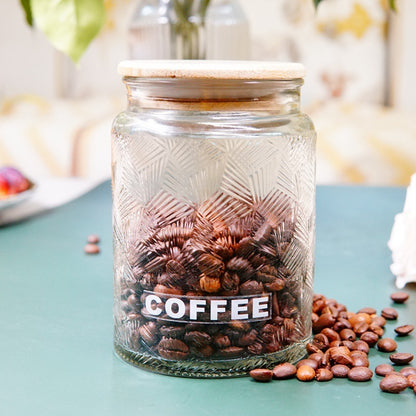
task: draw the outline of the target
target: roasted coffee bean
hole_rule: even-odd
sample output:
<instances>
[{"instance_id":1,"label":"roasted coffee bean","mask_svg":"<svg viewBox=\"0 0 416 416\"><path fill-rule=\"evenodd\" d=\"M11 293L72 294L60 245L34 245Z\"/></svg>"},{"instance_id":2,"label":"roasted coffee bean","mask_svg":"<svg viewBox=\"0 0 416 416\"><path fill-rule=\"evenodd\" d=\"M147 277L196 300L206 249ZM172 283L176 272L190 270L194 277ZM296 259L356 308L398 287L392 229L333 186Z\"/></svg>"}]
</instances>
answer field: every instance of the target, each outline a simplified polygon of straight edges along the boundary
<instances>
[{"instance_id":1,"label":"roasted coffee bean","mask_svg":"<svg viewBox=\"0 0 416 416\"><path fill-rule=\"evenodd\" d=\"M319 350L326 350L329 346L329 342L327 337L321 333L316 335L315 335L312 341L312 344L316 346Z\"/></svg>"},{"instance_id":2,"label":"roasted coffee bean","mask_svg":"<svg viewBox=\"0 0 416 416\"><path fill-rule=\"evenodd\" d=\"M362 321L363 322L357 322L353 327L353 331L359 336L366 332L369 328L369 326L366 322Z\"/></svg>"},{"instance_id":3,"label":"roasted coffee bean","mask_svg":"<svg viewBox=\"0 0 416 416\"><path fill-rule=\"evenodd\" d=\"M347 375L349 380L359 382L363 382L368 381L372 378L373 374L373 372L367 367L354 367L349 370L348 375Z\"/></svg>"},{"instance_id":4,"label":"roasted coffee bean","mask_svg":"<svg viewBox=\"0 0 416 416\"><path fill-rule=\"evenodd\" d=\"M390 373L394 372L394 368L389 364L379 364L375 369L375 373L380 376L384 376Z\"/></svg>"},{"instance_id":5,"label":"roasted coffee bean","mask_svg":"<svg viewBox=\"0 0 416 416\"><path fill-rule=\"evenodd\" d=\"M276 379L280 380L293 378L296 374L297 373L297 369L293 364L285 362L274 367L273 372L273 378Z\"/></svg>"},{"instance_id":6,"label":"roasted coffee bean","mask_svg":"<svg viewBox=\"0 0 416 416\"><path fill-rule=\"evenodd\" d=\"M388 307L386 308L384 308L381 313L382 317L383 317L388 320L396 320L398 317L398 313L394 308Z\"/></svg>"},{"instance_id":7,"label":"roasted coffee bean","mask_svg":"<svg viewBox=\"0 0 416 416\"><path fill-rule=\"evenodd\" d=\"M92 234L88 236L87 241L88 243L93 244L97 244L101 241L100 240L99 236L95 234Z\"/></svg>"},{"instance_id":8,"label":"roasted coffee bean","mask_svg":"<svg viewBox=\"0 0 416 416\"><path fill-rule=\"evenodd\" d=\"M330 342L329 347L330 348L342 346L342 344L343 342L339 340L335 340L335 341Z\"/></svg>"},{"instance_id":9,"label":"roasted coffee bean","mask_svg":"<svg viewBox=\"0 0 416 416\"><path fill-rule=\"evenodd\" d=\"M337 364L331 367L332 374L333 372L334 377L339 378L346 378L350 369L348 366L339 364Z\"/></svg>"},{"instance_id":10,"label":"roasted coffee bean","mask_svg":"<svg viewBox=\"0 0 416 416\"><path fill-rule=\"evenodd\" d=\"M262 354L264 350L264 346L261 342L257 341L247 347L247 351L251 354L254 355L258 355Z\"/></svg>"},{"instance_id":11,"label":"roasted coffee bean","mask_svg":"<svg viewBox=\"0 0 416 416\"><path fill-rule=\"evenodd\" d=\"M348 320L344 318L339 318L337 322L334 324L333 329L338 332L339 332L344 329L352 329L352 326Z\"/></svg>"},{"instance_id":12,"label":"roasted coffee bean","mask_svg":"<svg viewBox=\"0 0 416 416\"><path fill-rule=\"evenodd\" d=\"M261 294L263 291L263 286L261 282L258 282L253 280L249 280L240 285L240 294L243 295L248 295Z\"/></svg>"},{"instance_id":13,"label":"roasted coffee bean","mask_svg":"<svg viewBox=\"0 0 416 416\"><path fill-rule=\"evenodd\" d=\"M158 345L158 351L161 356L166 359L171 360L182 360L186 359L189 354L189 347L183 342L177 339L169 338L162 337L162 338Z\"/></svg>"},{"instance_id":14,"label":"roasted coffee bean","mask_svg":"<svg viewBox=\"0 0 416 416\"><path fill-rule=\"evenodd\" d=\"M320 333L324 328L328 328L332 327L335 323L336 319L332 314L326 313L327 314L322 314L319 318L313 325L313 332L316 333Z\"/></svg>"},{"instance_id":15,"label":"roasted coffee bean","mask_svg":"<svg viewBox=\"0 0 416 416\"><path fill-rule=\"evenodd\" d=\"M182 295L183 293L184 292L180 289L172 287L168 287L163 285L157 284L154 288L154 292L157 293L163 294L178 295Z\"/></svg>"},{"instance_id":16,"label":"roasted coffee bean","mask_svg":"<svg viewBox=\"0 0 416 416\"><path fill-rule=\"evenodd\" d=\"M414 326L412 325L403 325L394 329L394 330L398 336L405 336L409 334L414 330Z\"/></svg>"},{"instance_id":17,"label":"roasted coffee bean","mask_svg":"<svg viewBox=\"0 0 416 416\"><path fill-rule=\"evenodd\" d=\"M378 316L376 315L371 317L371 324L369 325L373 324L375 325L383 328L384 327L386 323L386 319L381 316Z\"/></svg>"},{"instance_id":18,"label":"roasted coffee bean","mask_svg":"<svg viewBox=\"0 0 416 416\"><path fill-rule=\"evenodd\" d=\"M238 273L225 272L221 280L221 284L223 289L227 291L237 290L238 292L238 286L240 282L239 278L237 274Z\"/></svg>"},{"instance_id":19,"label":"roasted coffee bean","mask_svg":"<svg viewBox=\"0 0 416 416\"><path fill-rule=\"evenodd\" d=\"M416 368L414 367L405 367L400 370L400 373L406 377L408 377L410 375L416 375Z\"/></svg>"},{"instance_id":20,"label":"roasted coffee bean","mask_svg":"<svg viewBox=\"0 0 416 416\"><path fill-rule=\"evenodd\" d=\"M339 334L334 330L330 328L324 328L321 332L321 334L325 335L328 339L329 342L335 341L341 339Z\"/></svg>"},{"instance_id":21,"label":"roasted coffee bean","mask_svg":"<svg viewBox=\"0 0 416 416\"><path fill-rule=\"evenodd\" d=\"M157 343L158 339L157 332L158 334L158 330L155 323L152 320L139 328L139 333L144 342L148 345L151 346Z\"/></svg>"},{"instance_id":22,"label":"roasted coffee bean","mask_svg":"<svg viewBox=\"0 0 416 416\"><path fill-rule=\"evenodd\" d=\"M181 264L176 260L170 259L166 264L166 270L168 274L170 274L177 275L181 277L185 275L186 274L186 270L182 264Z\"/></svg>"},{"instance_id":23,"label":"roasted coffee bean","mask_svg":"<svg viewBox=\"0 0 416 416\"><path fill-rule=\"evenodd\" d=\"M237 345L242 347L251 345L252 344L256 341L258 332L254 329L251 330L241 335L237 342Z\"/></svg>"},{"instance_id":24,"label":"roasted coffee bean","mask_svg":"<svg viewBox=\"0 0 416 416\"><path fill-rule=\"evenodd\" d=\"M349 329L344 329L340 332L340 336L342 340L351 341L351 342L356 340L356 336L353 330Z\"/></svg>"},{"instance_id":25,"label":"roasted coffee bean","mask_svg":"<svg viewBox=\"0 0 416 416\"><path fill-rule=\"evenodd\" d=\"M190 331L185 334L184 338L185 342L191 344L196 347L201 347L210 344L212 339L210 335L204 332L198 331Z\"/></svg>"},{"instance_id":26,"label":"roasted coffee bean","mask_svg":"<svg viewBox=\"0 0 416 416\"><path fill-rule=\"evenodd\" d=\"M342 347L336 347L329 350L328 349L330 361L332 365L339 364L345 365L347 366L351 366L353 365L353 361L352 359L350 350L346 347L344 346L340 346Z\"/></svg>"},{"instance_id":27,"label":"roasted coffee bean","mask_svg":"<svg viewBox=\"0 0 416 416\"><path fill-rule=\"evenodd\" d=\"M315 370L311 367L307 365L302 365L297 369L296 376L300 381L310 381L314 379L315 377Z\"/></svg>"},{"instance_id":28,"label":"roasted coffee bean","mask_svg":"<svg viewBox=\"0 0 416 416\"><path fill-rule=\"evenodd\" d=\"M267 382L271 381L273 374L272 370L262 368L258 368L250 371L249 375L256 381L263 382Z\"/></svg>"},{"instance_id":29,"label":"roasted coffee bean","mask_svg":"<svg viewBox=\"0 0 416 416\"><path fill-rule=\"evenodd\" d=\"M353 341L343 340L345 341L341 341L341 345L339 346L344 346L351 350L352 350L354 343Z\"/></svg>"},{"instance_id":30,"label":"roasted coffee bean","mask_svg":"<svg viewBox=\"0 0 416 416\"><path fill-rule=\"evenodd\" d=\"M229 327L234 329L240 332L246 332L250 330L250 328L251 328L249 323L244 321L232 321L229 323Z\"/></svg>"},{"instance_id":31,"label":"roasted coffee bean","mask_svg":"<svg viewBox=\"0 0 416 416\"><path fill-rule=\"evenodd\" d=\"M284 280L279 278L275 278L272 282L268 283L264 283L264 287L267 291L272 292L276 292L280 291L284 288L285 284L285 282Z\"/></svg>"},{"instance_id":32,"label":"roasted coffee bean","mask_svg":"<svg viewBox=\"0 0 416 416\"><path fill-rule=\"evenodd\" d=\"M369 362L367 357L357 356L352 356L352 363L353 367L369 367Z\"/></svg>"},{"instance_id":33,"label":"roasted coffee bean","mask_svg":"<svg viewBox=\"0 0 416 416\"><path fill-rule=\"evenodd\" d=\"M408 364L412 361L414 357L412 354L408 353L394 353L389 356L389 359L395 364L400 365L404 365Z\"/></svg>"},{"instance_id":34,"label":"roasted coffee bean","mask_svg":"<svg viewBox=\"0 0 416 416\"><path fill-rule=\"evenodd\" d=\"M84 252L87 254L98 254L100 252L100 248L95 244L88 243L88 244L84 246Z\"/></svg>"},{"instance_id":35,"label":"roasted coffee bean","mask_svg":"<svg viewBox=\"0 0 416 416\"><path fill-rule=\"evenodd\" d=\"M140 308L140 299L135 295L137 294L133 294L128 297L127 301L132 310L134 309L139 310Z\"/></svg>"},{"instance_id":36,"label":"roasted coffee bean","mask_svg":"<svg viewBox=\"0 0 416 416\"><path fill-rule=\"evenodd\" d=\"M369 346L365 341L361 340L356 340L358 341L354 341L351 349L354 350L362 351L366 353L370 352L369 351Z\"/></svg>"},{"instance_id":37,"label":"roasted coffee bean","mask_svg":"<svg viewBox=\"0 0 416 416\"><path fill-rule=\"evenodd\" d=\"M379 336L375 333L369 331L364 333L360 336L360 340L365 342L367 343L369 347L373 347L377 342L379 340Z\"/></svg>"},{"instance_id":38,"label":"roasted coffee bean","mask_svg":"<svg viewBox=\"0 0 416 416\"><path fill-rule=\"evenodd\" d=\"M310 359L301 359L296 365L296 367L297 369L303 365L306 365L313 368L315 370L317 370L318 366L318 365L317 361Z\"/></svg>"},{"instance_id":39,"label":"roasted coffee bean","mask_svg":"<svg viewBox=\"0 0 416 416\"><path fill-rule=\"evenodd\" d=\"M240 357L244 351L244 348L235 346L231 346L226 348L220 349L218 351L218 355L225 358L233 358Z\"/></svg>"},{"instance_id":40,"label":"roasted coffee bean","mask_svg":"<svg viewBox=\"0 0 416 416\"><path fill-rule=\"evenodd\" d=\"M357 313L357 314L359 313L363 313L367 314L371 316L371 315L376 314L377 310L371 307L363 307L365 308L361 308Z\"/></svg>"},{"instance_id":41,"label":"roasted coffee bean","mask_svg":"<svg viewBox=\"0 0 416 416\"><path fill-rule=\"evenodd\" d=\"M333 376L334 376L331 370L324 368L318 368L320 369L316 370L316 374L315 377L317 381L322 382L328 381L332 380Z\"/></svg>"},{"instance_id":42,"label":"roasted coffee bean","mask_svg":"<svg viewBox=\"0 0 416 416\"><path fill-rule=\"evenodd\" d=\"M310 354L317 353L321 351L317 346L312 343L307 343L306 345L306 349L309 355Z\"/></svg>"},{"instance_id":43,"label":"roasted coffee bean","mask_svg":"<svg viewBox=\"0 0 416 416\"><path fill-rule=\"evenodd\" d=\"M229 271L237 273L241 280L244 281L250 279L254 274L254 270L249 261L248 260L241 257L233 257L226 265L226 269Z\"/></svg>"},{"instance_id":44,"label":"roasted coffee bean","mask_svg":"<svg viewBox=\"0 0 416 416\"><path fill-rule=\"evenodd\" d=\"M378 337L382 337L384 334L384 332L383 328L379 326L374 324L375 323L371 323L369 326L369 332L374 332Z\"/></svg>"},{"instance_id":45,"label":"roasted coffee bean","mask_svg":"<svg viewBox=\"0 0 416 416\"><path fill-rule=\"evenodd\" d=\"M220 277L224 271L225 266L223 262L220 257L212 254L204 253L198 257L197 262L199 270L204 274L211 277L216 278Z\"/></svg>"},{"instance_id":46,"label":"roasted coffee bean","mask_svg":"<svg viewBox=\"0 0 416 416\"><path fill-rule=\"evenodd\" d=\"M225 335L221 334L217 334L214 338L213 341L216 346L220 349L226 348L230 346L231 344L229 337Z\"/></svg>"},{"instance_id":47,"label":"roasted coffee bean","mask_svg":"<svg viewBox=\"0 0 416 416\"><path fill-rule=\"evenodd\" d=\"M389 373L381 380L379 385L380 389L384 392L393 393L397 394L404 390L408 387L408 383L407 378L402 375L398 373Z\"/></svg>"},{"instance_id":48,"label":"roasted coffee bean","mask_svg":"<svg viewBox=\"0 0 416 416\"><path fill-rule=\"evenodd\" d=\"M396 350L397 346L397 344L393 339L389 338L383 338L378 341L377 346L378 350L382 351L383 352L392 352Z\"/></svg>"},{"instance_id":49,"label":"roasted coffee bean","mask_svg":"<svg viewBox=\"0 0 416 416\"><path fill-rule=\"evenodd\" d=\"M183 337L185 330L186 329L182 326L172 326L164 325L159 328L159 330L160 334L165 337L170 338L179 338Z\"/></svg>"},{"instance_id":50,"label":"roasted coffee bean","mask_svg":"<svg viewBox=\"0 0 416 416\"><path fill-rule=\"evenodd\" d=\"M392 299L394 303L398 303L399 304L403 303L407 301L409 297L409 294L405 292L395 292L390 295L391 301Z\"/></svg>"},{"instance_id":51,"label":"roasted coffee bean","mask_svg":"<svg viewBox=\"0 0 416 416\"><path fill-rule=\"evenodd\" d=\"M221 282L219 278L207 276L208 275L202 275L202 276L199 281L200 288L205 292L211 293L215 293L219 291L221 288Z\"/></svg>"},{"instance_id":52,"label":"roasted coffee bean","mask_svg":"<svg viewBox=\"0 0 416 416\"><path fill-rule=\"evenodd\" d=\"M409 387L413 389L416 388L416 374L408 374L410 375L406 376L408 384ZM404 375L403 373L402 375Z\"/></svg>"},{"instance_id":53,"label":"roasted coffee bean","mask_svg":"<svg viewBox=\"0 0 416 416\"><path fill-rule=\"evenodd\" d=\"M308 358L317 362L319 367L320 363L321 365L322 359L324 354L321 352L317 353L312 353Z\"/></svg>"},{"instance_id":54,"label":"roasted coffee bean","mask_svg":"<svg viewBox=\"0 0 416 416\"><path fill-rule=\"evenodd\" d=\"M348 320L350 320L349 321L353 327L359 323L360 322L364 322L368 324L368 326L371 322L371 318L369 314L365 313L359 313L355 314L351 314L351 315Z\"/></svg>"}]
</instances>

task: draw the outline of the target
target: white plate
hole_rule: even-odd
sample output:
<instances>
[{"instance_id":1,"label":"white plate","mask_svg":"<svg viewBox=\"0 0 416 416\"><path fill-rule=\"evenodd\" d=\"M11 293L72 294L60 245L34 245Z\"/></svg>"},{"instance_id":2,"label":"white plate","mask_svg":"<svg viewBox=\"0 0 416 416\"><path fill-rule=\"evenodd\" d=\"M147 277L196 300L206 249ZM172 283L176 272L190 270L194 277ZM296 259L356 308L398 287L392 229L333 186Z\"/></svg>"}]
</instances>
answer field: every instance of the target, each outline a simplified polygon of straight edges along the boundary
<instances>
[{"instance_id":1,"label":"white plate","mask_svg":"<svg viewBox=\"0 0 416 416\"><path fill-rule=\"evenodd\" d=\"M10 196L4 199L0 199L0 211L4 209L9 208L13 206L15 206L25 201L31 197L33 197L32 196L36 190L36 185L32 183L31 182L30 187L30 188L25 191Z\"/></svg>"}]
</instances>

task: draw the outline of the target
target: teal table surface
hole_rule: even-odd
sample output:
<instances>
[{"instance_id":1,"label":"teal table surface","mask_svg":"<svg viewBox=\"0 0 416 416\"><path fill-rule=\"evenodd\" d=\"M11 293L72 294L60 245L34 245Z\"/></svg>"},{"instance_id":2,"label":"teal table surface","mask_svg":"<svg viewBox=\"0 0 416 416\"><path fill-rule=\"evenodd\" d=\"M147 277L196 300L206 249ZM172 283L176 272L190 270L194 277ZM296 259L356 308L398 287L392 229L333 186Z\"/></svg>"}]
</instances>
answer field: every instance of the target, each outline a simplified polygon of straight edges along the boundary
<instances>
[{"instance_id":1,"label":"teal table surface","mask_svg":"<svg viewBox=\"0 0 416 416\"><path fill-rule=\"evenodd\" d=\"M382 393L378 386L380 378L376 375L371 382L354 383L344 379L335 379L328 383L290 381L276 381L266 384L257 383L247 378L216 380L183 379L153 374L130 366L115 356L112 346L112 275L111 190L108 181L81 198L51 212L24 222L0 229L0 415L52 415L56 416L101 415L260 415L338 415L416 415L416 396L410 389L399 395ZM367 305L379 309L392 305L389 296L394 289L394 281L389 269L391 254L386 245L395 214L402 210L405 194L404 188L319 187L317 194L317 225L315 291L337 299L354 311ZM411 295L406 305L398 305L399 321L386 325L386 336L394 337L393 328L399 324L416 323L416 290L414 286L405 288ZM82 252L86 238L91 232L101 235L101 254L89 257ZM398 340L398 351L416 352L416 334ZM371 349L370 368L388 360L388 355Z\"/></svg>"}]
</instances>

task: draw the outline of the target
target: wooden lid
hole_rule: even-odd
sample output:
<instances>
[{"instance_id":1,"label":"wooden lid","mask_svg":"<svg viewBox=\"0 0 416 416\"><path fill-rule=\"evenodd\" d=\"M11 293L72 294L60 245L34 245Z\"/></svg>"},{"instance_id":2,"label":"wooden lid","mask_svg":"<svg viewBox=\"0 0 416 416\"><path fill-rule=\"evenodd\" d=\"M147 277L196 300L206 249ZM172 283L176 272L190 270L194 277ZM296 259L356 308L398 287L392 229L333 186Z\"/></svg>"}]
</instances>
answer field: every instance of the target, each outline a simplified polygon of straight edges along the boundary
<instances>
[{"instance_id":1,"label":"wooden lid","mask_svg":"<svg viewBox=\"0 0 416 416\"><path fill-rule=\"evenodd\" d=\"M193 79L229 79L252 80L288 80L302 78L305 76L305 69L303 65L299 63L264 61L227 61L205 60L132 60L121 62L118 67L118 71L121 76L143 78L170 78Z\"/></svg>"}]
</instances>

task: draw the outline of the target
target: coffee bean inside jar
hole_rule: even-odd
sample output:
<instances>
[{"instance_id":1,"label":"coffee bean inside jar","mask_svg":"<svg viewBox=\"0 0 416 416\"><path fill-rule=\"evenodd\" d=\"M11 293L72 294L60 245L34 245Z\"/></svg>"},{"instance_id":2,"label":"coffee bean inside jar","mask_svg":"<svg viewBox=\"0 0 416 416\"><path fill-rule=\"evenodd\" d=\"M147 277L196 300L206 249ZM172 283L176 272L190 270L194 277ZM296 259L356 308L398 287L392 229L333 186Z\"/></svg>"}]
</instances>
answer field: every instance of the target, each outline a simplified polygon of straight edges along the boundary
<instances>
[{"instance_id":1,"label":"coffee bean inside jar","mask_svg":"<svg viewBox=\"0 0 416 416\"><path fill-rule=\"evenodd\" d=\"M122 62L120 69L129 92L129 109L117 118L113 127L113 171L115 303L115 349L122 358L138 366L162 373L196 377L223 377L246 374L248 369L263 365L267 369L280 362L295 362L303 356L311 334L314 222L314 148L315 134L309 118L299 112L299 96L303 67L297 64L255 63L232 63L152 62Z\"/></svg>"}]
</instances>

